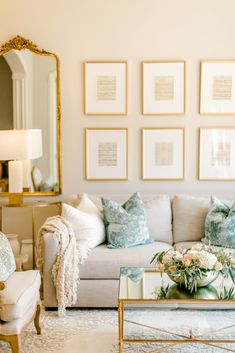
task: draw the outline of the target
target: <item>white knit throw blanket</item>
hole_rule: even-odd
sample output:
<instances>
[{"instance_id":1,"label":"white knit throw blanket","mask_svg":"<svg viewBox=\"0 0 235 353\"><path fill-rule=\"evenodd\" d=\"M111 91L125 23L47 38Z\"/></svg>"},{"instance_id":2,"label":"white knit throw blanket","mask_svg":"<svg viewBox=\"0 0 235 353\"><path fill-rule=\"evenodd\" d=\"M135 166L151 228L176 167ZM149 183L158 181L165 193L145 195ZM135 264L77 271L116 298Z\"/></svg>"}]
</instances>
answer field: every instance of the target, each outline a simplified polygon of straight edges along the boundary
<instances>
[{"instance_id":1,"label":"white knit throw blanket","mask_svg":"<svg viewBox=\"0 0 235 353\"><path fill-rule=\"evenodd\" d=\"M88 255L89 251L86 242L77 242L74 232L69 222L60 216L55 216L53 217L49 217L39 231L37 247L37 266L42 272L43 262L43 236L47 233L53 233L53 236L56 237L58 242L57 257L52 269L52 278L55 286L58 305L58 316L64 316L66 312L66 308L76 303L79 283L79 264L81 264Z\"/></svg>"}]
</instances>

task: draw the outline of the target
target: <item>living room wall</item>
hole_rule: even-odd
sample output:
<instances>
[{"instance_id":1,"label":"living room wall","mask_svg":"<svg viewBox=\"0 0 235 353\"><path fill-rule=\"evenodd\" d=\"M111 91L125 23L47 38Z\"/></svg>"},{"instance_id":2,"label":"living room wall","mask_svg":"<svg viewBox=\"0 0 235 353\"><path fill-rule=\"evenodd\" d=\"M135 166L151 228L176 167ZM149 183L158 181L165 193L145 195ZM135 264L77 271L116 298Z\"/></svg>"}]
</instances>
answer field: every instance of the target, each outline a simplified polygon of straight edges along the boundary
<instances>
[{"instance_id":1,"label":"living room wall","mask_svg":"<svg viewBox=\"0 0 235 353\"><path fill-rule=\"evenodd\" d=\"M205 126L235 126L235 116L199 116L199 76L200 60L213 59L235 59L235 43L234 39L235 27L234 15L235 11L235 0L80 0L42 0L38 1L26 0L0 0L1 21L0 42L4 42L18 34L32 40L40 47L58 54L61 61L62 140L63 194L86 191L92 193L128 193L138 190L144 193L162 193L229 194L234 193L234 182L198 181L198 128ZM88 117L83 114L83 62L87 60L127 60L129 67L129 111L127 117ZM182 116L158 116L144 117L141 113L141 60L179 60L184 59L187 64L186 114ZM84 131L85 127L129 127L129 180L116 182L85 181L84 140ZM185 181L141 181L141 127L174 127L186 127Z\"/></svg>"}]
</instances>

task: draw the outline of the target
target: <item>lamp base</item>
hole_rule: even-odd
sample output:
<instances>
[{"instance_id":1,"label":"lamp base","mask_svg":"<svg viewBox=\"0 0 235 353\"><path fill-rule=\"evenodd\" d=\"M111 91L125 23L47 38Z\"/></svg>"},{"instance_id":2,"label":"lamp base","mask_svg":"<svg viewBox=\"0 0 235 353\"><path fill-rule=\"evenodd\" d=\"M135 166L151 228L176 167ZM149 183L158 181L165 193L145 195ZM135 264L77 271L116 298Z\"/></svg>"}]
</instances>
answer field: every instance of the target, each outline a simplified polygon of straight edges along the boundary
<instances>
[{"instance_id":1,"label":"lamp base","mask_svg":"<svg viewBox=\"0 0 235 353\"><path fill-rule=\"evenodd\" d=\"M23 193L9 193L9 206L21 206L23 202Z\"/></svg>"}]
</instances>

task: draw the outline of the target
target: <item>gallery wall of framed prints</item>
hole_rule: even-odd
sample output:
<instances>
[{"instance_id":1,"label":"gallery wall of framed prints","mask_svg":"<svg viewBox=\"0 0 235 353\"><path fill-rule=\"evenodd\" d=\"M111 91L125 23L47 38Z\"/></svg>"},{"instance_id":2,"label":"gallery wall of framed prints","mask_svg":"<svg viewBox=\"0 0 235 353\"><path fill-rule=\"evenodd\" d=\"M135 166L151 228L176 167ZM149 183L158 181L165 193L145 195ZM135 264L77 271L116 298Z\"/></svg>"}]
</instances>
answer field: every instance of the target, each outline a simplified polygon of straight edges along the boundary
<instances>
[{"instance_id":1,"label":"gallery wall of framed prints","mask_svg":"<svg viewBox=\"0 0 235 353\"><path fill-rule=\"evenodd\" d=\"M223 61L216 60L212 61L201 61L200 88L200 114L209 115L221 115L219 114L228 115L235 114L235 60L229 60Z\"/></svg>"},{"instance_id":2,"label":"gallery wall of framed prints","mask_svg":"<svg viewBox=\"0 0 235 353\"><path fill-rule=\"evenodd\" d=\"M85 161L86 165L86 180L128 180L128 128L88 128L85 130L86 134L86 144L85 148L86 152L86 157Z\"/></svg>"},{"instance_id":3,"label":"gallery wall of framed prints","mask_svg":"<svg viewBox=\"0 0 235 353\"><path fill-rule=\"evenodd\" d=\"M141 92L141 101L136 103L140 110L136 119L145 119L156 116L155 122L152 127L144 127L132 122L131 126L127 123L125 127L115 127L118 118L123 116L128 120L128 61L88 61L84 62L84 116L92 116L96 119L109 116L107 126L91 127L85 128L85 180L90 181L104 180L109 181L128 181L130 152L128 134L141 134L138 145L132 146L131 150L136 154L140 151L139 159L141 163L139 178L145 181L165 181L185 180L185 163L187 152L186 148L192 141L185 142L189 127L180 120L181 124L177 127L177 116L186 115L186 61L182 60L154 61L144 61L140 62L141 70L141 81L139 85ZM214 127L212 120L206 120L210 122L207 127L192 126L199 131L199 137L197 141L198 159L198 174L194 177L200 181L228 181L235 180L235 121L233 126ZM235 115L235 60L208 60L200 62L199 116L209 115L221 115L221 123L224 115ZM172 121L172 125L168 123L166 127L158 125L158 116L168 116ZM182 117L186 120L191 117Z\"/></svg>"},{"instance_id":4,"label":"gallery wall of framed prints","mask_svg":"<svg viewBox=\"0 0 235 353\"><path fill-rule=\"evenodd\" d=\"M235 180L235 127L221 127L215 128L209 127L200 128L199 137L199 180L221 180L223 181L228 180Z\"/></svg>"},{"instance_id":5,"label":"gallery wall of framed prints","mask_svg":"<svg viewBox=\"0 0 235 353\"><path fill-rule=\"evenodd\" d=\"M109 61L100 62L84 62L84 113L87 115L127 115L128 96L127 67L127 62Z\"/></svg>"},{"instance_id":6,"label":"gallery wall of framed prints","mask_svg":"<svg viewBox=\"0 0 235 353\"><path fill-rule=\"evenodd\" d=\"M143 115L181 115L185 114L186 96L186 63L183 61L158 61L154 62L142 62L142 111Z\"/></svg>"},{"instance_id":7,"label":"gallery wall of framed prints","mask_svg":"<svg viewBox=\"0 0 235 353\"><path fill-rule=\"evenodd\" d=\"M184 128L142 128L142 180L180 180L184 179Z\"/></svg>"}]
</instances>

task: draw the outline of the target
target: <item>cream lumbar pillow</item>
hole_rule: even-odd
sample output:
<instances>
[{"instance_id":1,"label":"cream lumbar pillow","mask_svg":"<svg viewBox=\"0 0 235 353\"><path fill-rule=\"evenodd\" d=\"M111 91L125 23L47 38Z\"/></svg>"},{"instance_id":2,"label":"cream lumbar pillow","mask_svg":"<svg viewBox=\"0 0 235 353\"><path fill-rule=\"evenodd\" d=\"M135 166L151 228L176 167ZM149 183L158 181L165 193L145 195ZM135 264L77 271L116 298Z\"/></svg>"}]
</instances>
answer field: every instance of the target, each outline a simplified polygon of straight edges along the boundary
<instances>
[{"instance_id":1,"label":"cream lumbar pillow","mask_svg":"<svg viewBox=\"0 0 235 353\"><path fill-rule=\"evenodd\" d=\"M103 221L102 216L99 210L88 197L84 194L79 204L76 208L64 203L62 206L62 215L71 225L73 229L76 236L77 240L85 240L89 248L94 248L104 242L105 242L105 229Z\"/></svg>"}]
</instances>

